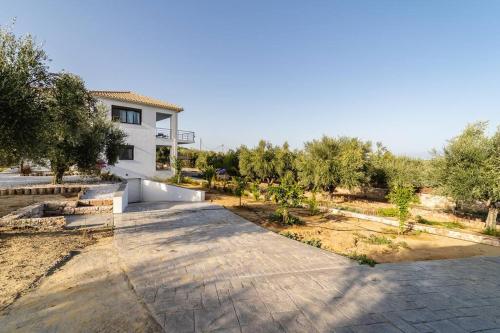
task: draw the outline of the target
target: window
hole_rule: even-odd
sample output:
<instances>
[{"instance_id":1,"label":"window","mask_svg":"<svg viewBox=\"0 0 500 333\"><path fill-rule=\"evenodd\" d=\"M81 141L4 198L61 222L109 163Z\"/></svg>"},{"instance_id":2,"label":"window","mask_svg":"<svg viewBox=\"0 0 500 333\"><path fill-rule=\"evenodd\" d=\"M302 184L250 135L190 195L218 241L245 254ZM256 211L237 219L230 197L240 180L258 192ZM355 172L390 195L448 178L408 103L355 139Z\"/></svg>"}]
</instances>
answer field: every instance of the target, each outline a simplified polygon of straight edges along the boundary
<instances>
[{"instance_id":1,"label":"window","mask_svg":"<svg viewBox=\"0 0 500 333\"><path fill-rule=\"evenodd\" d=\"M132 145L125 145L127 146L123 146L120 152L119 159L120 160L134 160L134 146Z\"/></svg>"},{"instance_id":2,"label":"window","mask_svg":"<svg viewBox=\"0 0 500 333\"><path fill-rule=\"evenodd\" d=\"M135 124L140 125L141 123L141 119L142 111L141 109L137 109L113 105L112 108L112 120L114 121L118 121L122 123Z\"/></svg>"}]
</instances>

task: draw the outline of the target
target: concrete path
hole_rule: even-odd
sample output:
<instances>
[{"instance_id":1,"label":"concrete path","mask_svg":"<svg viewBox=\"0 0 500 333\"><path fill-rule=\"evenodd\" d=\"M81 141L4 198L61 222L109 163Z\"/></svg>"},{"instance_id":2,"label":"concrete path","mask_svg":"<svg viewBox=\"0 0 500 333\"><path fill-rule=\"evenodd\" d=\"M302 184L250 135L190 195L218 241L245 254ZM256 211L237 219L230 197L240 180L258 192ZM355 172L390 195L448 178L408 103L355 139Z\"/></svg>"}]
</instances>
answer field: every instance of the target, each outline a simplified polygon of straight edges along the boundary
<instances>
[{"instance_id":1,"label":"concrete path","mask_svg":"<svg viewBox=\"0 0 500 333\"><path fill-rule=\"evenodd\" d=\"M130 204L129 212L115 219L116 230L114 243L133 287L166 332L447 332L500 331L500 258L478 258L398 264L378 265L374 268L358 265L343 257L314 248L267 231L219 207L204 203L190 204Z\"/></svg>"}]
</instances>

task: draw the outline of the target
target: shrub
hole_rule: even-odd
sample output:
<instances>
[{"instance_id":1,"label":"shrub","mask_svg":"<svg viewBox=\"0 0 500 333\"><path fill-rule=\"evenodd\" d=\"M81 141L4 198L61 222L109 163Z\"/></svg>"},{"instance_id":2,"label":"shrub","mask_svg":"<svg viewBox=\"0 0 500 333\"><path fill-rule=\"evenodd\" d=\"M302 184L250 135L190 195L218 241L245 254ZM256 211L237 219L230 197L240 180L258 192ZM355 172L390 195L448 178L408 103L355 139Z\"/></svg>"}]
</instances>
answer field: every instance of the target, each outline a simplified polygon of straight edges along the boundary
<instances>
[{"instance_id":1,"label":"shrub","mask_svg":"<svg viewBox=\"0 0 500 333\"><path fill-rule=\"evenodd\" d=\"M177 184L181 184L183 180L182 169L182 160L178 157L173 159L173 165L175 172L174 178L174 182Z\"/></svg>"},{"instance_id":2,"label":"shrub","mask_svg":"<svg viewBox=\"0 0 500 333\"><path fill-rule=\"evenodd\" d=\"M250 191L252 195L256 201L259 201L261 195L261 191L260 188L259 183L253 182L255 183L251 183L250 187Z\"/></svg>"},{"instance_id":3,"label":"shrub","mask_svg":"<svg viewBox=\"0 0 500 333\"><path fill-rule=\"evenodd\" d=\"M496 236L494 237L500 236L500 232L494 228L493 228L488 227L484 229L483 234L491 236Z\"/></svg>"},{"instance_id":4,"label":"shrub","mask_svg":"<svg viewBox=\"0 0 500 333\"><path fill-rule=\"evenodd\" d=\"M410 210L409 212L410 204L413 203L418 202L418 198L415 194L414 188L412 186L398 185L394 185L391 189L388 195L389 201L397 206L399 223L399 232L401 233L405 230L406 226L406 222L410 216Z\"/></svg>"},{"instance_id":5,"label":"shrub","mask_svg":"<svg viewBox=\"0 0 500 333\"><path fill-rule=\"evenodd\" d=\"M303 221L301 220L297 217L288 213L288 215L286 219L285 218L282 209L278 208L275 212L271 214L270 219L273 221L278 222L285 225L298 225L303 224Z\"/></svg>"},{"instance_id":6,"label":"shrub","mask_svg":"<svg viewBox=\"0 0 500 333\"><path fill-rule=\"evenodd\" d=\"M391 208L381 208L377 209L376 214L376 215L384 217L398 217L399 213L398 209L390 207Z\"/></svg>"},{"instance_id":7,"label":"shrub","mask_svg":"<svg viewBox=\"0 0 500 333\"><path fill-rule=\"evenodd\" d=\"M322 247L322 243L320 239L316 238L310 238L312 239L305 240L304 243L315 247L320 248Z\"/></svg>"},{"instance_id":8,"label":"shrub","mask_svg":"<svg viewBox=\"0 0 500 333\"><path fill-rule=\"evenodd\" d=\"M284 231L279 234L281 235L288 238L298 241L301 241L302 237L297 233L286 231Z\"/></svg>"},{"instance_id":9,"label":"shrub","mask_svg":"<svg viewBox=\"0 0 500 333\"><path fill-rule=\"evenodd\" d=\"M313 193L312 197L306 200L305 201L306 204L309 211L310 215L316 215L320 212L319 207L318 201L317 201L315 193Z\"/></svg>"},{"instance_id":10,"label":"shrub","mask_svg":"<svg viewBox=\"0 0 500 333\"><path fill-rule=\"evenodd\" d=\"M287 224L294 224L287 221L290 217L289 208L299 205L302 200L303 196L302 190L295 181L290 173L289 173L282 178L280 184L268 188L271 194L275 201L279 205L279 209L275 212L282 215L282 223Z\"/></svg>"},{"instance_id":11,"label":"shrub","mask_svg":"<svg viewBox=\"0 0 500 333\"><path fill-rule=\"evenodd\" d=\"M379 236L372 234L367 238L367 240L366 241L371 244L380 245L388 245L394 243L390 239L384 236Z\"/></svg>"},{"instance_id":12,"label":"shrub","mask_svg":"<svg viewBox=\"0 0 500 333\"><path fill-rule=\"evenodd\" d=\"M239 206L241 206L241 199L245 191L247 185L247 181L245 178L236 176L232 178L232 180L234 184L234 192L239 198Z\"/></svg>"},{"instance_id":13,"label":"shrub","mask_svg":"<svg viewBox=\"0 0 500 333\"><path fill-rule=\"evenodd\" d=\"M365 264L370 266L371 267L375 266L378 263L373 259L364 254L361 254L353 253L347 256L349 257L349 258L356 261L360 264Z\"/></svg>"},{"instance_id":14,"label":"shrub","mask_svg":"<svg viewBox=\"0 0 500 333\"><path fill-rule=\"evenodd\" d=\"M212 166L209 165L203 169L203 175L204 179L209 183L207 185L209 189L212 188L213 181L215 177L216 173L216 169Z\"/></svg>"},{"instance_id":15,"label":"shrub","mask_svg":"<svg viewBox=\"0 0 500 333\"><path fill-rule=\"evenodd\" d=\"M294 232L284 231L279 234L281 235L288 238L307 244L315 247L320 248L322 247L322 243L320 239L316 238L305 239L303 236Z\"/></svg>"}]
</instances>

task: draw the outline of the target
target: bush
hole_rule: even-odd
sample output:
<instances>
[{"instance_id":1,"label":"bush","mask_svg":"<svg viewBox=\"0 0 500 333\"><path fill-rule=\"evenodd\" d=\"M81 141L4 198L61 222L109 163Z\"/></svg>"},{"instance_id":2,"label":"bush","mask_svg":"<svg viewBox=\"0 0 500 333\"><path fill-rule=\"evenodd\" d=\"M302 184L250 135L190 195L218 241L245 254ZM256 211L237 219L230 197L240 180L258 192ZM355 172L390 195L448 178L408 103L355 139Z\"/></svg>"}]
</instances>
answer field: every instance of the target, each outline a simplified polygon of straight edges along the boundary
<instances>
[{"instance_id":1,"label":"bush","mask_svg":"<svg viewBox=\"0 0 500 333\"><path fill-rule=\"evenodd\" d=\"M488 227L484 229L483 234L491 236L496 236L494 237L500 236L500 232L494 228L490 228Z\"/></svg>"},{"instance_id":2,"label":"bush","mask_svg":"<svg viewBox=\"0 0 500 333\"><path fill-rule=\"evenodd\" d=\"M376 210L376 215L384 217L397 217L399 216L399 212L397 208L380 208Z\"/></svg>"},{"instance_id":3,"label":"bush","mask_svg":"<svg viewBox=\"0 0 500 333\"><path fill-rule=\"evenodd\" d=\"M273 213L271 214L270 219L273 221L278 222L284 225L298 225L303 224L303 221L301 220L297 217L288 213L287 212L287 216L285 219L284 213L282 209L278 209Z\"/></svg>"},{"instance_id":4,"label":"bush","mask_svg":"<svg viewBox=\"0 0 500 333\"><path fill-rule=\"evenodd\" d=\"M316 215L320 212L319 207L315 194L313 194L312 197L306 200L305 201L306 204L309 211L310 215Z\"/></svg>"},{"instance_id":5,"label":"bush","mask_svg":"<svg viewBox=\"0 0 500 333\"><path fill-rule=\"evenodd\" d=\"M207 186L210 190L212 188L212 184L216 174L216 171L214 167L212 166L208 166L204 169L202 170L204 179L208 182Z\"/></svg>"},{"instance_id":6,"label":"bush","mask_svg":"<svg viewBox=\"0 0 500 333\"><path fill-rule=\"evenodd\" d=\"M255 182L250 185L250 191L252 195L256 201L259 201L261 194L261 192L259 184Z\"/></svg>"},{"instance_id":7,"label":"bush","mask_svg":"<svg viewBox=\"0 0 500 333\"><path fill-rule=\"evenodd\" d=\"M311 246L318 247L316 248L320 248L322 247L322 243L320 239L316 238L305 239L303 236L297 233L286 231L284 231L279 234L281 235L288 238L292 239L296 241L302 242Z\"/></svg>"},{"instance_id":8,"label":"bush","mask_svg":"<svg viewBox=\"0 0 500 333\"><path fill-rule=\"evenodd\" d=\"M303 192L302 190L295 181L292 174L288 173L281 180L280 184L268 188L268 190L271 194L275 201L279 206L279 210L276 211L276 213L280 214L282 218L282 223L287 224L294 224L297 222L289 222L288 220L291 216L289 213L289 208L299 206L303 198Z\"/></svg>"},{"instance_id":9,"label":"bush","mask_svg":"<svg viewBox=\"0 0 500 333\"><path fill-rule=\"evenodd\" d=\"M310 238L312 239L305 240L304 243L315 247L320 248L322 247L322 243L320 239L316 238Z\"/></svg>"},{"instance_id":10,"label":"bush","mask_svg":"<svg viewBox=\"0 0 500 333\"><path fill-rule=\"evenodd\" d=\"M364 254L358 255L357 253L353 253L347 256L349 257L349 258L356 261L360 264L365 264L370 266L371 267L375 266L378 263L373 259Z\"/></svg>"},{"instance_id":11,"label":"bush","mask_svg":"<svg viewBox=\"0 0 500 333\"><path fill-rule=\"evenodd\" d=\"M404 232L406 227L406 222L410 216L410 204L418 202L418 198L415 194L415 190L412 186L402 185L394 185L391 189L387 197L388 197L389 201L397 206L398 215L399 223L399 229L400 233Z\"/></svg>"},{"instance_id":12,"label":"bush","mask_svg":"<svg viewBox=\"0 0 500 333\"><path fill-rule=\"evenodd\" d=\"M367 238L367 240L366 241L371 244L380 245L388 245L394 243L390 239L384 236L379 236L372 234Z\"/></svg>"}]
</instances>

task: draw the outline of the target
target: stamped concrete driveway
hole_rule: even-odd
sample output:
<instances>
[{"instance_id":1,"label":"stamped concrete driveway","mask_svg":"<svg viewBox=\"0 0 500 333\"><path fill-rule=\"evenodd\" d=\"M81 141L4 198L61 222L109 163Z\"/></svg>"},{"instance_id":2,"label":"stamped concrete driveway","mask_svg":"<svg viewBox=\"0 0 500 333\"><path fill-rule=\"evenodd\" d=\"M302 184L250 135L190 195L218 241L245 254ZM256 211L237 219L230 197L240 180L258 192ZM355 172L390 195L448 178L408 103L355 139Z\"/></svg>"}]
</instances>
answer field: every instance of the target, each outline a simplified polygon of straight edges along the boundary
<instances>
[{"instance_id":1,"label":"stamped concrete driveway","mask_svg":"<svg viewBox=\"0 0 500 333\"><path fill-rule=\"evenodd\" d=\"M358 265L343 257L290 240L261 228L220 207L208 204L142 204L131 205L127 213L116 219L115 245L134 288L166 332L431 332L445 332L500 331L500 258L479 258L398 264L378 265L374 268Z\"/></svg>"}]
</instances>

